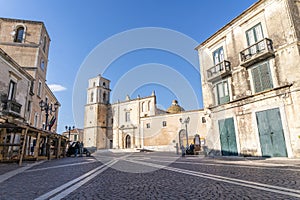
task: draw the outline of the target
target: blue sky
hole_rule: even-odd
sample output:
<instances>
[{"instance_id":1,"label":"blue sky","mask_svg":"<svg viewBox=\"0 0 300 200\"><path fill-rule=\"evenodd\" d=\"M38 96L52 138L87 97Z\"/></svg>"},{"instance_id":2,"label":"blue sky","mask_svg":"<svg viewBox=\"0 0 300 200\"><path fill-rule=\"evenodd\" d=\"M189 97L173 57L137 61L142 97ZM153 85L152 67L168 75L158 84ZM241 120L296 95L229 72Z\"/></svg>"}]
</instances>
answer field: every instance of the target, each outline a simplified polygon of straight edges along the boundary
<instances>
[{"instance_id":1,"label":"blue sky","mask_svg":"<svg viewBox=\"0 0 300 200\"><path fill-rule=\"evenodd\" d=\"M1 17L43 21L45 24L51 39L47 79L48 85L57 84L66 90L54 92L61 104L58 125L58 133L63 132L65 125L83 128L83 112L86 96L87 79L100 73L105 77L111 80L112 93L111 98L113 104L117 99L124 100L127 93L133 98L150 95L155 90L159 107L165 109L171 104L172 99L178 99L180 104L187 110L202 108L202 95L199 71L199 66L194 66L198 59L194 44L199 44L205 40L214 33L253 4L256 0L241 1L237 0L219 0L215 1L205 0L94 0L81 1L77 0L53 0L49 1L33 0L24 1L18 0L0 0L0 9ZM139 43L140 47L129 46L137 43L134 37L150 42L155 42L154 46ZM110 55L126 47L130 48L125 53L117 55L112 59L104 62ZM129 40L117 40L126 34L133 37ZM163 36L154 36L158 31L168 32ZM149 31L145 34L140 32L136 36L136 30L142 30ZM115 45L104 46L112 41ZM172 42L173 47L164 48ZM108 63L107 66L97 66L103 63ZM178 40L176 36L184 38ZM153 33L150 31L157 27ZM194 61L189 61L187 57Z\"/></svg>"}]
</instances>

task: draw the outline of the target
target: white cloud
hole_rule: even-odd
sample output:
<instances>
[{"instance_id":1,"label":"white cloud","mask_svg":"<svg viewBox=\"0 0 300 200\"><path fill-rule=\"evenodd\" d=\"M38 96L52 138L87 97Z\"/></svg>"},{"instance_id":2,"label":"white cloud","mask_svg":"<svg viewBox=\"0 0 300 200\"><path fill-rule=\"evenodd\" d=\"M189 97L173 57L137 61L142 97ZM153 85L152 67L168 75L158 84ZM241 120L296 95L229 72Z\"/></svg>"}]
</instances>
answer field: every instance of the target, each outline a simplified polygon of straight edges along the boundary
<instances>
[{"instance_id":1,"label":"white cloud","mask_svg":"<svg viewBox=\"0 0 300 200\"><path fill-rule=\"evenodd\" d=\"M68 88L63 87L62 85L56 84L52 84L48 85L51 91L54 92L58 92L66 90Z\"/></svg>"}]
</instances>

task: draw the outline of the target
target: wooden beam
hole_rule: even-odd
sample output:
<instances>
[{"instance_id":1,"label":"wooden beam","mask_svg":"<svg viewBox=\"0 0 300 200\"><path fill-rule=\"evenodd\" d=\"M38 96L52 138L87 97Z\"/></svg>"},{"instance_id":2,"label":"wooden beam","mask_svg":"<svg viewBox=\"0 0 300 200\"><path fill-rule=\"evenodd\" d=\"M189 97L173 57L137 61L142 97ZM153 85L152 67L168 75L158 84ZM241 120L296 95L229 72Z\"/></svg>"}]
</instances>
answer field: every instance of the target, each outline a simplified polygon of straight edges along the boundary
<instances>
[{"instance_id":1,"label":"wooden beam","mask_svg":"<svg viewBox=\"0 0 300 200\"><path fill-rule=\"evenodd\" d=\"M28 128L24 129L23 128L21 136L24 135L24 140L22 145L22 149L19 162L19 166L22 166L22 163L25 151L24 153L25 149L26 143L27 131L28 133Z\"/></svg>"},{"instance_id":2,"label":"wooden beam","mask_svg":"<svg viewBox=\"0 0 300 200\"><path fill-rule=\"evenodd\" d=\"M38 160L40 145L40 139L41 133L39 132L38 131L36 141L36 145L34 151L34 157L37 161Z\"/></svg>"},{"instance_id":3,"label":"wooden beam","mask_svg":"<svg viewBox=\"0 0 300 200\"><path fill-rule=\"evenodd\" d=\"M57 150L56 154L56 158L60 158L61 152L61 137L58 138Z\"/></svg>"}]
</instances>

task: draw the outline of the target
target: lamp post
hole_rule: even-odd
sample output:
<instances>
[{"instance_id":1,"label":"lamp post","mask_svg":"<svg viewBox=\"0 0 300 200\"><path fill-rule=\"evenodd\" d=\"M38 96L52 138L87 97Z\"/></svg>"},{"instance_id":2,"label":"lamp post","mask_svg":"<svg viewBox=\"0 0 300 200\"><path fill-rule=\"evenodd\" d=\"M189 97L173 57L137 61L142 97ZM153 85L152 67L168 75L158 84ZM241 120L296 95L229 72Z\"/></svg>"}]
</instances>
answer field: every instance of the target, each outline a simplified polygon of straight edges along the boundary
<instances>
[{"instance_id":1,"label":"lamp post","mask_svg":"<svg viewBox=\"0 0 300 200\"><path fill-rule=\"evenodd\" d=\"M69 137L68 135L69 141L71 141L70 138L71 129L72 130L76 129L75 128L75 126L71 127L72 126L65 126L66 131L70 132L69 133Z\"/></svg>"},{"instance_id":2,"label":"lamp post","mask_svg":"<svg viewBox=\"0 0 300 200\"><path fill-rule=\"evenodd\" d=\"M48 103L47 101L47 97L45 101L41 100L39 103L39 105L41 109L41 111L45 111L45 117L46 115L45 124L44 130L47 130L48 122L48 120L49 112L52 116L52 112L55 112L59 106L59 104L57 101L54 105L53 107L53 105ZM51 128L49 125L49 132Z\"/></svg>"},{"instance_id":3,"label":"lamp post","mask_svg":"<svg viewBox=\"0 0 300 200\"><path fill-rule=\"evenodd\" d=\"M179 120L181 124L185 124L186 139L186 144L188 149L189 144L188 146L188 137L187 124L189 123L190 119L190 117L187 117L187 118L183 120L181 117Z\"/></svg>"}]
</instances>

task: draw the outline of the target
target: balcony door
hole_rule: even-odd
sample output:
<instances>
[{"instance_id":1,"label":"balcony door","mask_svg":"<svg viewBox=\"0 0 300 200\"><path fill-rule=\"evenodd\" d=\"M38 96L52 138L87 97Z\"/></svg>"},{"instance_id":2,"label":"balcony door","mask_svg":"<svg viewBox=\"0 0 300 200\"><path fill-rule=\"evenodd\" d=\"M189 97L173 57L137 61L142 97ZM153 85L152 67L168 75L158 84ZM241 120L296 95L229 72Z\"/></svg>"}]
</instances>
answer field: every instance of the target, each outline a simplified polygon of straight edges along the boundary
<instances>
[{"instance_id":1,"label":"balcony door","mask_svg":"<svg viewBox=\"0 0 300 200\"><path fill-rule=\"evenodd\" d=\"M246 32L247 41L248 47L252 46L249 50L249 54L252 55L256 54L259 49L264 49L264 47L260 45L264 45L264 43L260 43L259 45L253 45L260 41L264 39L262 28L260 23L259 23L247 31Z\"/></svg>"},{"instance_id":2,"label":"balcony door","mask_svg":"<svg viewBox=\"0 0 300 200\"><path fill-rule=\"evenodd\" d=\"M214 66L216 66L216 72L218 72L222 70L220 67L222 66L220 64L223 60L224 62L224 54L223 47L220 47L220 48L213 52Z\"/></svg>"},{"instance_id":3,"label":"balcony door","mask_svg":"<svg viewBox=\"0 0 300 200\"><path fill-rule=\"evenodd\" d=\"M216 84L216 89L217 101L218 105L226 103L230 101L229 91L228 86L228 81L226 80L224 80Z\"/></svg>"}]
</instances>

